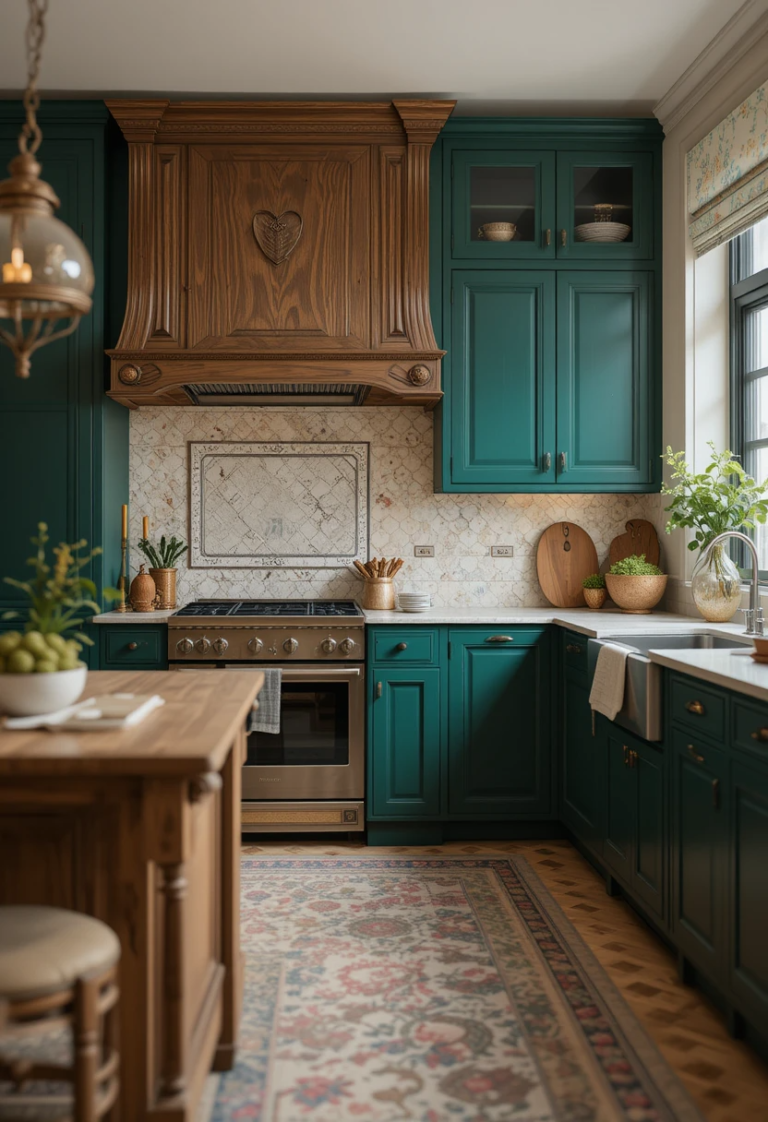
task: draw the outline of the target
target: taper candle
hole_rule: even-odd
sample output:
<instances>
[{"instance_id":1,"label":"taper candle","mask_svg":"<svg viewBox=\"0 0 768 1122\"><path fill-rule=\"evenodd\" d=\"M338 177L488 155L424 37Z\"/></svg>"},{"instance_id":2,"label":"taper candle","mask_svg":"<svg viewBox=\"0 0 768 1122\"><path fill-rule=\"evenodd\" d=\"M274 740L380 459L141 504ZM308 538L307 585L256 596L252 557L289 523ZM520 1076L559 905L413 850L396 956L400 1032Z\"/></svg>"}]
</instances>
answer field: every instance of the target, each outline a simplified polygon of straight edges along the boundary
<instances>
[{"instance_id":1,"label":"taper candle","mask_svg":"<svg viewBox=\"0 0 768 1122\"><path fill-rule=\"evenodd\" d=\"M142 535L143 539L148 539L149 521L148 516L143 516L143 524Z\"/></svg>"},{"instance_id":2,"label":"taper candle","mask_svg":"<svg viewBox=\"0 0 768 1122\"><path fill-rule=\"evenodd\" d=\"M128 524L128 509L127 504L122 504L122 538L127 538L128 534L127 530Z\"/></svg>"}]
</instances>

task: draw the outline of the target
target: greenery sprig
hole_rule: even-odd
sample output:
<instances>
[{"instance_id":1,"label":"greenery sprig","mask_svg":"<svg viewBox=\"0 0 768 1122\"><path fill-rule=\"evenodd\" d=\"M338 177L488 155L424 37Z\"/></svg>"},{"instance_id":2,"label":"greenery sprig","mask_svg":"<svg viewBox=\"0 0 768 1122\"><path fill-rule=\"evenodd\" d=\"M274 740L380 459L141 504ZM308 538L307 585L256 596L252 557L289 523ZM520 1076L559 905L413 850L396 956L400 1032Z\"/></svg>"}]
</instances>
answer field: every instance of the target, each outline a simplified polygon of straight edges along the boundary
<instances>
[{"instance_id":1,"label":"greenery sprig","mask_svg":"<svg viewBox=\"0 0 768 1122\"><path fill-rule=\"evenodd\" d=\"M717 452L714 442L710 441L711 460L703 473L696 474L692 472L683 452L674 453L669 445L663 458L672 469L671 476L673 487L663 485L661 493L671 498L671 503L664 509L670 515L665 532L670 533L677 528L693 529L693 540L688 543L688 549L695 550L704 547L717 535L728 530L743 529L754 529L756 523L765 523L768 518L768 498L762 498L768 490L768 479L760 483L748 475L731 450Z\"/></svg>"},{"instance_id":2,"label":"greenery sprig","mask_svg":"<svg viewBox=\"0 0 768 1122\"><path fill-rule=\"evenodd\" d=\"M52 567L46 559L46 545L49 540L47 524L40 522L38 526L38 535L29 539L37 548L34 556L27 559L26 564L35 569L34 577L26 582L5 576L4 582L25 593L31 602L25 632L37 631L43 634L71 635L75 640L93 646L93 640L80 630L85 618L102 610L96 601L97 589L93 581L83 576L81 570L103 551L96 547L86 555L79 556L79 552L87 546L85 539L72 544L63 543L53 548L54 560ZM106 600L118 599L120 594L116 589L106 588L102 591ZM3 613L2 620L19 618L21 614L15 610Z\"/></svg>"},{"instance_id":3,"label":"greenery sprig","mask_svg":"<svg viewBox=\"0 0 768 1122\"><path fill-rule=\"evenodd\" d=\"M646 556L644 553L639 555L631 555L612 564L609 571L610 575L635 576L658 576L663 575L662 570L657 566L646 561Z\"/></svg>"},{"instance_id":4,"label":"greenery sprig","mask_svg":"<svg viewBox=\"0 0 768 1122\"><path fill-rule=\"evenodd\" d=\"M605 579L603 574L597 573L588 576L583 580L582 585L584 589L601 589L605 588Z\"/></svg>"},{"instance_id":5,"label":"greenery sprig","mask_svg":"<svg viewBox=\"0 0 768 1122\"><path fill-rule=\"evenodd\" d=\"M154 547L147 538L140 539L138 547L149 562L152 568L173 568L180 557L187 551L188 547L182 540L172 536L168 541L163 534L158 545Z\"/></svg>"}]
</instances>

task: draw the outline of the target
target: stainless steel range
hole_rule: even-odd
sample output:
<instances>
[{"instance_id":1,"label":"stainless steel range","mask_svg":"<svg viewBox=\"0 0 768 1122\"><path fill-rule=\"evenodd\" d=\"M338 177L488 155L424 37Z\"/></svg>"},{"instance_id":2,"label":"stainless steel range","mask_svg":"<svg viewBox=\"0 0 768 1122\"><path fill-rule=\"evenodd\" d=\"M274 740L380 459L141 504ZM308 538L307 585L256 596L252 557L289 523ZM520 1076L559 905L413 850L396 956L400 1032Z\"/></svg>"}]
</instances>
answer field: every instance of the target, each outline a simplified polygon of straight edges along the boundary
<instances>
[{"instance_id":1,"label":"stainless steel range","mask_svg":"<svg viewBox=\"0 0 768 1122\"><path fill-rule=\"evenodd\" d=\"M206 668L243 670L279 666L282 672L279 734L248 731L247 758L243 772L242 826L245 832L361 831L364 827L365 631L363 614L354 601L256 601L216 600L193 602L168 619L168 653L170 669L185 670Z\"/></svg>"}]
</instances>

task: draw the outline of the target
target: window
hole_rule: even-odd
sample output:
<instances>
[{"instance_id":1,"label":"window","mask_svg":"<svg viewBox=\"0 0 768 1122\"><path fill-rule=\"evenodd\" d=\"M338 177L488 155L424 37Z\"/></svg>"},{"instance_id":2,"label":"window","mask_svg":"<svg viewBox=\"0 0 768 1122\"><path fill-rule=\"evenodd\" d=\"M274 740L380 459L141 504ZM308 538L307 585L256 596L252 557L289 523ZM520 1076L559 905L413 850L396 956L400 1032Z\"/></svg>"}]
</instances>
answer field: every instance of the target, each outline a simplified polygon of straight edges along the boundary
<instances>
[{"instance_id":1,"label":"window","mask_svg":"<svg viewBox=\"0 0 768 1122\"><path fill-rule=\"evenodd\" d=\"M731 412L732 446L749 474L760 481L768 477L768 219L765 219L732 241L730 250L731 282ZM761 571L768 571L768 524L757 528L755 536ZM741 558L742 565L752 568L747 558Z\"/></svg>"}]
</instances>

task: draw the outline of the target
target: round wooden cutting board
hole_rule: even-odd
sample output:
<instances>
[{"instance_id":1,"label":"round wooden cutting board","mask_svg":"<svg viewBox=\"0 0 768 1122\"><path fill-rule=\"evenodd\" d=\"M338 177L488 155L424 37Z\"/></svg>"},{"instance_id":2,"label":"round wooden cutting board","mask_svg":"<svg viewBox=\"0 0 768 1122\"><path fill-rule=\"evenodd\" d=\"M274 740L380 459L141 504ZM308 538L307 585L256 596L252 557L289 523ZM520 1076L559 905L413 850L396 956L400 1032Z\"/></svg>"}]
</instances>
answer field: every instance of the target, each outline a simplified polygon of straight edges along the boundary
<instances>
[{"instance_id":1,"label":"round wooden cutting board","mask_svg":"<svg viewBox=\"0 0 768 1122\"><path fill-rule=\"evenodd\" d=\"M614 538L609 547L609 564L611 565L630 556L645 554L646 561L655 565L659 564L660 550L659 540L654 525L645 519L632 519L625 524L626 532Z\"/></svg>"},{"instance_id":2,"label":"round wooden cutting board","mask_svg":"<svg viewBox=\"0 0 768 1122\"><path fill-rule=\"evenodd\" d=\"M550 603L558 607L568 608L584 606L582 581L588 576L598 572L597 552L590 536L578 525L568 522L560 522L552 525L541 535L537 550L537 574L542 591Z\"/></svg>"}]
</instances>

